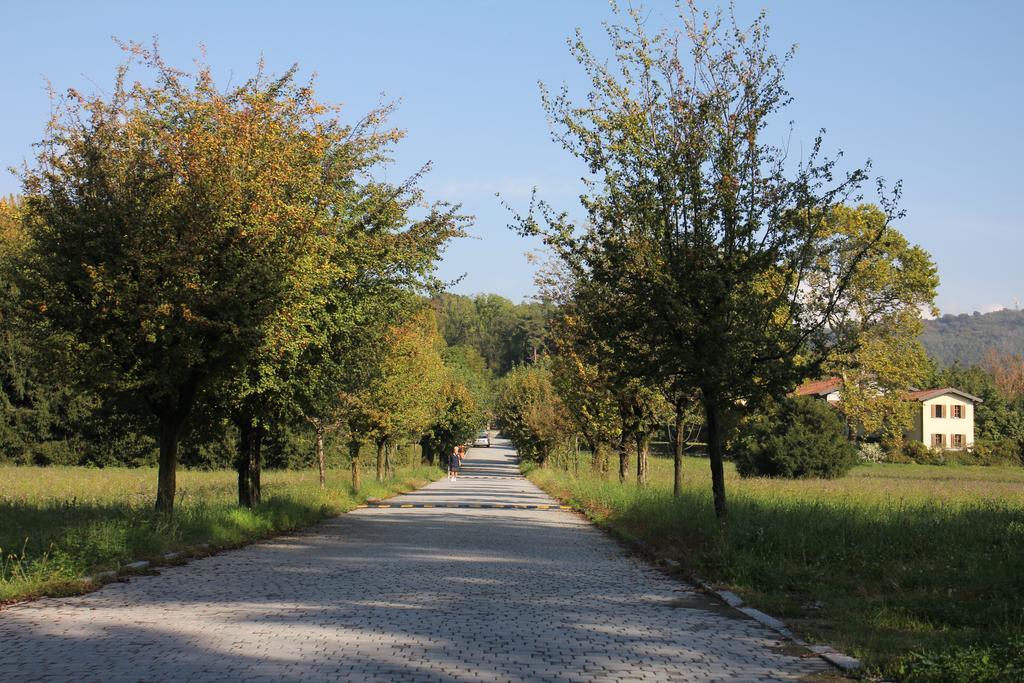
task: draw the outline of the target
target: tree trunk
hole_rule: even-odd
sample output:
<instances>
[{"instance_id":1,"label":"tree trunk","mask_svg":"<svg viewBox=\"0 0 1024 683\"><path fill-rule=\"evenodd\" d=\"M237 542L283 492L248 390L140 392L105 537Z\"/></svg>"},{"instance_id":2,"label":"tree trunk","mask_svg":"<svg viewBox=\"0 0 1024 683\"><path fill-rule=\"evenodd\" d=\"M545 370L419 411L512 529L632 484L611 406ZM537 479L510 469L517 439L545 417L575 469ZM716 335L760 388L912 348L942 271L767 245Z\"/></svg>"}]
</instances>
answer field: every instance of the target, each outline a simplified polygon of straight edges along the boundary
<instances>
[{"instance_id":1,"label":"tree trunk","mask_svg":"<svg viewBox=\"0 0 1024 683\"><path fill-rule=\"evenodd\" d=\"M420 441L421 449L421 463L428 465L434 465L436 456L433 447L432 439L428 436L423 436Z\"/></svg>"},{"instance_id":2,"label":"tree trunk","mask_svg":"<svg viewBox=\"0 0 1024 683\"><path fill-rule=\"evenodd\" d=\"M382 439L376 440L376 480L379 482L384 480L385 476L385 451L386 441Z\"/></svg>"},{"instance_id":3,"label":"tree trunk","mask_svg":"<svg viewBox=\"0 0 1024 683\"><path fill-rule=\"evenodd\" d=\"M620 484L624 484L628 478L629 464L629 445L627 436L624 432L620 440L618 449L619 461L619 478Z\"/></svg>"},{"instance_id":4,"label":"tree trunk","mask_svg":"<svg viewBox=\"0 0 1024 683\"><path fill-rule=\"evenodd\" d=\"M650 437L649 433L642 432L638 432L635 437L637 456L637 484L642 487L646 486L648 482L648 472L649 450Z\"/></svg>"},{"instance_id":5,"label":"tree trunk","mask_svg":"<svg viewBox=\"0 0 1024 683\"><path fill-rule=\"evenodd\" d=\"M675 498L681 496L682 476L682 461L685 445L685 437L683 432L685 413L684 409L681 404L675 407L675 428L673 456L673 463L674 467L673 478L673 494Z\"/></svg>"},{"instance_id":6,"label":"tree trunk","mask_svg":"<svg viewBox=\"0 0 1024 683\"><path fill-rule=\"evenodd\" d=\"M147 398L147 403L159 420L159 437L158 488L155 508L159 511L168 515L172 514L176 495L176 474L178 446L184 424L192 409L201 381L201 377L194 370L185 382L178 388L176 400L153 401Z\"/></svg>"},{"instance_id":7,"label":"tree trunk","mask_svg":"<svg viewBox=\"0 0 1024 683\"><path fill-rule=\"evenodd\" d=\"M160 429L158 483L156 506L157 510L168 515L172 514L176 493L176 476L177 456L180 428L176 415L166 414L159 417Z\"/></svg>"},{"instance_id":8,"label":"tree trunk","mask_svg":"<svg viewBox=\"0 0 1024 683\"><path fill-rule=\"evenodd\" d=\"M608 462L607 461L607 454L602 443L588 438L587 442L592 454L592 460L591 465L594 472L603 472L607 471Z\"/></svg>"},{"instance_id":9,"label":"tree trunk","mask_svg":"<svg viewBox=\"0 0 1024 683\"><path fill-rule=\"evenodd\" d=\"M724 519L727 513L724 477L724 421L725 415L723 409L712 400L705 399L704 405L707 421L707 432L708 448L711 471L715 513L718 518Z\"/></svg>"},{"instance_id":10,"label":"tree trunk","mask_svg":"<svg viewBox=\"0 0 1024 683\"><path fill-rule=\"evenodd\" d=\"M316 450L319 472L319 481L321 490L325 488L325 463L324 440L324 428L319 423L315 425L316 433Z\"/></svg>"},{"instance_id":11,"label":"tree trunk","mask_svg":"<svg viewBox=\"0 0 1024 683\"><path fill-rule=\"evenodd\" d=\"M393 444L390 441L385 444L384 455L385 477L389 479L395 476L394 462L395 448Z\"/></svg>"},{"instance_id":12,"label":"tree trunk","mask_svg":"<svg viewBox=\"0 0 1024 683\"><path fill-rule=\"evenodd\" d=\"M351 464L351 478L353 491L358 493L361 487L360 455L361 443L356 441L349 442L349 449Z\"/></svg>"},{"instance_id":13,"label":"tree trunk","mask_svg":"<svg viewBox=\"0 0 1024 683\"><path fill-rule=\"evenodd\" d=\"M240 432L239 449L236 465L238 476L238 489L239 505L251 508L259 504L261 499L260 476L260 460L263 431L262 426L256 421L252 419L243 419L236 422Z\"/></svg>"}]
</instances>

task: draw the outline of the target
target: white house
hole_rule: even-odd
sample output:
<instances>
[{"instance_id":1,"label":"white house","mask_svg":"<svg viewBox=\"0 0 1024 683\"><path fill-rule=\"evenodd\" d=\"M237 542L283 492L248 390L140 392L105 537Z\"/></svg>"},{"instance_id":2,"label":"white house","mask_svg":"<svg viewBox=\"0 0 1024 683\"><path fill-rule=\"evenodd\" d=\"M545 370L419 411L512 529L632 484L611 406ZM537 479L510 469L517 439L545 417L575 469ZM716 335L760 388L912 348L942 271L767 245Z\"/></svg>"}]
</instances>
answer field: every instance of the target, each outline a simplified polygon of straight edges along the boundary
<instances>
[{"instance_id":1,"label":"white house","mask_svg":"<svg viewBox=\"0 0 1024 683\"><path fill-rule=\"evenodd\" d=\"M975 406L983 400L951 387L913 391L906 394L905 399L918 402L920 409L915 413L914 426L907 434L908 438L919 441L930 447L958 450L973 447L975 438L974 421Z\"/></svg>"},{"instance_id":2,"label":"white house","mask_svg":"<svg viewBox=\"0 0 1024 683\"><path fill-rule=\"evenodd\" d=\"M972 448L975 440L974 420L975 406L983 400L952 387L908 391L903 397L920 405L915 414L913 426L906 434L907 439L919 441L929 447L956 450ZM825 379L807 382L798 387L794 393L799 396L808 396L826 401L841 410L841 378L831 377Z\"/></svg>"}]
</instances>

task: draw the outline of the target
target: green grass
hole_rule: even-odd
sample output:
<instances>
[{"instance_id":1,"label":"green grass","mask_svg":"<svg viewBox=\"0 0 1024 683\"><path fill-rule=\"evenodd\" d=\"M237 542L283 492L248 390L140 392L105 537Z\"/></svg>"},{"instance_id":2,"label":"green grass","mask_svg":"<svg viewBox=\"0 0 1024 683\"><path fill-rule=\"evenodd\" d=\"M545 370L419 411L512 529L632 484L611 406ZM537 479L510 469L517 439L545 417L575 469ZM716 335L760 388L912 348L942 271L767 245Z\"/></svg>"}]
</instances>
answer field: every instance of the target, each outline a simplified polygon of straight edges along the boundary
<instances>
[{"instance_id":1,"label":"green grass","mask_svg":"<svg viewBox=\"0 0 1024 683\"><path fill-rule=\"evenodd\" d=\"M728 472L729 518L723 524L713 517L707 460L686 459L684 495L675 500L671 494L671 460L653 459L650 485L646 490L580 469L580 476L556 469L532 469L530 478L554 495L586 511L596 521L643 540L662 556L679 560L687 572L740 594L751 604L782 618L809 641L829 643L866 661L869 675L909 680L1024 680L1024 651L1007 643L1024 644L1024 468L891 465L860 466L843 479L791 481L739 478L730 465Z\"/></svg>"},{"instance_id":2,"label":"green grass","mask_svg":"<svg viewBox=\"0 0 1024 683\"><path fill-rule=\"evenodd\" d=\"M352 492L348 470L329 470L327 487L321 492L316 471L265 471L262 478L263 503L252 510L237 507L237 478L233 471L178 471L178 494L173 517L169 519L153 511L156 480L156 468L0 467L0 603L42 595L67 595L89 589L83 577L139 559L154 559L169 551L193 552L201 543L216 548L232 547L277 533L303 527L354 508L369 498L384 497L416 487L441 476L441 470L429 466L399 467L395 478L378 484L368 470L363 477L363 491Z\"/></svg>"}]
</instances>

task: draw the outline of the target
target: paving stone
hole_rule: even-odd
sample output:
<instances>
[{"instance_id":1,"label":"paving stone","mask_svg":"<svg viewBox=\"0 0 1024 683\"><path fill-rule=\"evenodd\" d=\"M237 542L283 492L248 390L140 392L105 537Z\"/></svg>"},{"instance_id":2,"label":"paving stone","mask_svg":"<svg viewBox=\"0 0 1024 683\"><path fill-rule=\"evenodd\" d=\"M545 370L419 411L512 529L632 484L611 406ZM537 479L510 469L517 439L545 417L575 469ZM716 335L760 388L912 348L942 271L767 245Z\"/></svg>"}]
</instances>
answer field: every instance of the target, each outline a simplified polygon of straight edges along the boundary
<instances>
[{"instance_id":1,"label":"paving stone","mask_svg":"<svg viewBox=\"0 0 1024 683\"><path fill-rule=\"evenodd\" d=\"M20 678L60 681L190 681L248 680L469 682L474 681L792 681L831 670L821 659L796 656L770 628L738 614L633 556L576 513L549 507L558 504L518 473L514 451L500 439L489 449L471 449L457 482L442 481L387 502L418 507L364 508L298 533L174 566L81 596L23 603L0 611L0 671L15 671ZM550 509L494 508L493 504L546 506ZM477 507L424 507L420 504L464 504Z\"/></svg>"}]
</instances>

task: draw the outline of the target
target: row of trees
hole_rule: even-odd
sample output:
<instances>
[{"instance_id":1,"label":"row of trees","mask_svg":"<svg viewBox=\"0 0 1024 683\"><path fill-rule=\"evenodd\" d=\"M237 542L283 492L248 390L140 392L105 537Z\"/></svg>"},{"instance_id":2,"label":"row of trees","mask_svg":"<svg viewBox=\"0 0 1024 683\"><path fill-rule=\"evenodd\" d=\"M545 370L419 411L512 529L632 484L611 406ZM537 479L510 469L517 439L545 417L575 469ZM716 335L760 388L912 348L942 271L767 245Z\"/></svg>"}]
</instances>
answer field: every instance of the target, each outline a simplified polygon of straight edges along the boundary
<instances>
[{"instance_id":1,"label":"row of trees","mask_svg":"<svg viewBox=\"0 0 1024 683\"><path fill-rule=\"evenodd\" d=\"M608 27L616 58L611 64L595 56L577 35L570 48L590 78L590 93L578 102L566 92L544 92L544 104L556 139L588 168L587 192L581 197L587 218L580 223L541 200L517 220L520 232L543 237L554 257L543 277L545 298L559 309L551 328L555 359L536 375L549 374L561 408L545 410L516 397L518 376L506 383L499 413L518 440L528 440L520 425L549 424L560 409L573 420L601 464L605 450L617 451L622 479L635 450L638 482L645 483L650 435L666 410L674 415L678 463L688 424L700 420L709 457L716 513L727 513L723 462L726 444L741 418L786 395L801 380L828 372L841 372L851 387L860 387L862 404L881 394L878 385L907 387L928 371L917 339L921 310L931 308L938 280L928 253L908 243L891 225L900 215L898 185L891 191L878 179L878 204L863 204L862 193L871 166L841 170L839 157L825 157L820 136L800 161L790 160L788 150L766 141L766 134L790 100L782 73L790 55L780 57L770 52L764 15L742 29L730 15L701 13L691 6L681 11L683 30L649 34L639 13L627 12L625 24ZM540 458L548 451L543 438L529 437ZM858 413L866 424L878 414L872 409Z\"/></svg>"},{"instance_id":2,"label":"row of trees","mask_svg":"<svg viewBox=\"0 0 1024 683\"><path fill-rule=\"evenodd\" d=\"M58 438L85 424L132 426L154 435L160 452L156 508L172 511L181 440L232 431L241 505L259 503L262 449L274 427L306 423L314 435L323 481L325 434L342 429L352 454L354 484L358 487L360 447L369 441L377 445L377 476L386 476L389 450L398 440L423 440L428 458L477 429L483 417L466 383L469 365L445 356L445 346L423 294L436 284L432 272L445 244L462 234L468 219L447 203L425 204L417 174L400 185L377 179L403 132L387 126L390 107L377 108L352 125L343 122L339 108L317 100L313 83L298 82L295 67L280 77L268 76L261 65L255 76L237 87L218 88L206 64L189 74L167 65L157 51L126 43L129 58L109 95L84 95L72 90L55 100L54 112L34 163L22 169L23 194L0 210L0 318L3 324L3 446L9 450L50 430ZM130 81L132 67L144 67L144 81Z\"/></svg>"}]
</instances>

